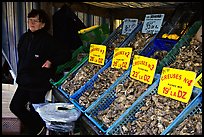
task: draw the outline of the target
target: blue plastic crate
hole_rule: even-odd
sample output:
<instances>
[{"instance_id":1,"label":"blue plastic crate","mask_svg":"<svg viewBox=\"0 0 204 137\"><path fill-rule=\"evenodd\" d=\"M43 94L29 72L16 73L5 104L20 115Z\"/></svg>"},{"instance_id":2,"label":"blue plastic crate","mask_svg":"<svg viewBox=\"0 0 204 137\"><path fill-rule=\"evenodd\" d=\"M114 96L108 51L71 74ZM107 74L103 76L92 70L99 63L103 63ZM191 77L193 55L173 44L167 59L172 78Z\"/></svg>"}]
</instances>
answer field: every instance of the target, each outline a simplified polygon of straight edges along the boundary
<instances>
[{"instance_id":1,"label":"blue plastic crate","mask_svg":"<svg viewBox=\"0 0 204 137\"><path fill-rule=\"evenodd\" d=\"M164 50L168 52L172 49L177 42L176 40L172 40L160 38L156 38L147 45L145 47L141 52L140 55L142 55L148 57L152 56L154 53L154 52L158 51L162 51Z\"/></svg>"},{"instance_id":2,"label":"blue plastic crate","mask_svg":"<svg viewBox=\"0 0 204 137\"><path fill-rule=\"evenodd\" d=\"M86 112L84 111L88 108L86 108L79 103L79 98L86 92L92 91L94 88L94 84L99 78L99 74L103 73L103 71L111 67L112 61L111 59L107 64L96 73L93 77L78 90L72 95L70 96L70 100L77 108L83 112ZM123 75L122 73L121 76Z\"/></svg>"},{"instance_id":3,"label":"blue plastic crate","mask_svg":"<svg viewBox=\"0 0 204 137\"><path fill-rule=\"evenodd\" d=\"M100 111L104 111L105 110L114 102L117 97L116 92L115 90L118 84L123 84L129 77L131 69L131 67L120 77L119 77L115 83L111 85L109 89L104 92L104 94L99 97L92 105L85 110L85 114L104 134L108 130L108 126L107 128L106 125L100 122L96 119L93 117L97 116ZM158 83L160 75L156 75L155 78L155 82L153 83ZM152 85L148 86L151 87L151 86Z\"/></svg>"},{"instance_id":4,"label":"blue plastic crate","mask_svg":"<svg viewBox=\"0 0 204 137\"><path fill-rule=\"evenodd\" d=\"M161 135L165 135L171 132L172 131L181 123L187 118L191 116L192 116L197 113L202 112L202 90L199 88L194 87L194 92L197 92L197 95L191 102L177 117L165 130L161 133Z\"/></svg>"},{"instance_id":5,"label":"blue plastic crate","mask_svg":"<svg viewBox=\"0 0 204 137\"><path fill-rule=\"evenodd\" d=\"M132 106L123 113L123 115L121 115L115 123L110 127L109 128L106 132L107 135L112 135L119 134L120 132L120 128L124 125L126 125L129 121L130 123L134 121L134 120L138 120L135 117L135 113L139 112L141 107L144 106L145 102L145 98L152 95L157 94L158 87L159 83L159 81L156 82L151 85L151 87L149 87L147 91L146 91L134 102ZM196 99L199 95L200 97L200 92L196 91L198 90L194 88L193 92L191 96L192 100L191 102L195 101L193 100ZM182 113L184 111L183 109ZM165 129L164 130L165 132Z\"/></svg>"}]
</instances>

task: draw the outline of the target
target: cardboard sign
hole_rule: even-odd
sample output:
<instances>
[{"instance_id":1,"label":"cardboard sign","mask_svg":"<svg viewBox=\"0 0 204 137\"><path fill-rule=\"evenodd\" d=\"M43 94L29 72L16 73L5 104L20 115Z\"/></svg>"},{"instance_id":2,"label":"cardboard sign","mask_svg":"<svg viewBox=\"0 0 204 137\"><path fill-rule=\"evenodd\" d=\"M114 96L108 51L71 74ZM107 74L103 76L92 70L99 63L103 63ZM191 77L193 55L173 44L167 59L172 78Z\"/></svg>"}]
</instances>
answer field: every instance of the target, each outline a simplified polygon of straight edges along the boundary
<instances>
[{"instance_id":1,"label":"cardboard sign","mask_svg":"<svg viewBox=\"0 0 204 137\"><path fill-rule=\"evenodd\" d=\"M202 72L196 79L195 85L193 85L199 88L202 89Z\"/></svg>"},{"instance_id":2,"label":"cardboard sign","mask_svg":"<svg viewBox=\"0 0 204 137\"><path fill-rule=\"evenodd\" d=\"M159 32L161 28L162 23L164 18L164 14L146 14L142 30L142 33L147 33L154 34Z\"/></svg>"},{"instance_id":3,"label":"cardboard sign","mask_svg":"<svg viewBox=\"0 0 204 137\"><path fill-rule=\"evenodd\" d=\"M195 81L196 75L196 73L191 71L182 70L165 67L164 67L162 71L161 78L160 76L160 81L158 89L158 94L174 99L185 103L188 103L189 99L190 99Z\"/></svg>"},{"instance_id":4,"label":"cardboard sign","mask_svg":"<svg viewBox=\"0 0 204 137\"><path fill-rule=\"evenodd\" d=\"M131 19L128 18L124 19L124 21L122 31L123 36L124 35L129 34L136 28L138 23L138 19Z\"/></svg>"},{"instance_id":5,"label":"cardboard sign","mask_svg":"<svg viewBox=\"0 0 204 137\"><path fill-rule=\"evenodd\" d=\"M128 48L124 47L125 48L116 48L114 49L114 53L112 61L111 68L115 68L119 69L121 68L125 70L127 70L129 68L130 60L132 52L132 48Z\"/></svg>"},{"instance_id":6,"label":"cardboard sign","mask_svg":"<svg viewBox=\"0 0 204 137\"><path fill-rule=\"evenodd\" d=\"M104 45L91 44L90 46L89 57L89 62L101 65L104 65L106 53L106 46Z\"/></svg>"},{"instance_id":7,"label":"cardboard sign","mask_svg":"<svg viewBox=\"0 0 204 137\"><path fill-rule=\"evenodd\" d=\"M130 76L132 78L148 84L152 84L156 68L157 64L157 60L152 58L144 57L145 56L134 55L133 63L132 66Z\"/></svg>"}]
</instances>

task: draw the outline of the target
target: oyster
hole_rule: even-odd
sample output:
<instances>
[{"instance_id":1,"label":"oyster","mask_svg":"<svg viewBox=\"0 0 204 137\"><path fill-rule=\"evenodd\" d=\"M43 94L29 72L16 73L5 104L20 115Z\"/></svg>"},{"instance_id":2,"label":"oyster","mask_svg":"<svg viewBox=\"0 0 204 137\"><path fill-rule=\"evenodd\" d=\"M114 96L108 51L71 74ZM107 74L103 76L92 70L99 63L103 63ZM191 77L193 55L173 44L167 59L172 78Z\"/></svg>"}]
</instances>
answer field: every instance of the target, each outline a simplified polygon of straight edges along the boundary
<instances>
[{"instance_id":1,"label":"oyster","mask_svg":"<svg viewBox=\"0 0 204 137\"><path fill-rule=\"evenodd\" d=\"M174 129L173 130L173 131L168 134L171 135L202 135L202 112L200 113L194 114L188 117Z\"/></svg>"},{"instance_id":2,"label":"oyster","mask_svg":"<svg viewBox=\"0 0 204 137\"><path fill-rule=\"evenodd\" d=\"M79 103L86 108L89 106L103 94L110 86L111 85L117 80L117 78L121 76L124 72L124 70L118 69L113 68L109 67L100 74L98 75L98 79L94 82L93 87L94 88L90 88L85 91L79 99ZM88 104L82 102L87 102L88 100L89 104ZM87 105L84 105L85 104Z\"/></svg>"},{"instance_id":3,"label":"oyster","mask_svg":"<svg viewBox=\"0 0 204 137\"><path fill-rule=\"evenodd\" d=\"M104 120L104 124L106 127L110 127L121 115L122 114L129 108L142 93L148 88L148 84L138 81L129 77L123 82L125 83L121 84L118 84L115 88L115 93L117 98L113 101L111 105L104 111L99 111L98 116L95 118L102 119L100 118L108 115L107 112L111 112L112 116L113 117L109 117L110 120L109 123L105 123L105 121ZM121 130L125 130L123 131L125 134L128 128L126 130L126 127L122 127ZM143 118L144 121L147 118ZM141 125L143 123L142 121ZM114 112L114 116L113 114ZM129 124L128 126L130 126Z\"/></svg>"},{"instance_id":4,"label":"oyster","mask_svg":"<svg viewBox=\"0 0 204 137\"><path fill-rule=\"evenodd\" d=\"M186 70L190 71L194 71L194 72L198 73L198 72L202 67L202 43L198 41L194 38L193 38L190 43L190 45L184 45L184 46L180 48L180 52L176 57L176 58L175 62L169 65L169 67L173 68Z\"/></svg>"},{"instance_id":5,"label":"oyster","mask_svg":"<svg viewBox=\"0 0 204 137\"><path fill-rule=\"evenodd\" d=\"M135 113L135 116L136 120L135 120L131 123L131 127L128 128L128 131L123 131L123 134L126 135L130 134L135 135L157 135L161 134L166 127L172 122L188 104L189 103L182 103L176 100L163 96L156 94L145 97L145 101L146 103L141 107L139 111ZM123 127L127 127L127 125L123 125ZM168 107L165 105L169 105ZM165 103L168 102L170 103ZM120 134L122 133L117 133Z\"/></svg>"}]
</instances>

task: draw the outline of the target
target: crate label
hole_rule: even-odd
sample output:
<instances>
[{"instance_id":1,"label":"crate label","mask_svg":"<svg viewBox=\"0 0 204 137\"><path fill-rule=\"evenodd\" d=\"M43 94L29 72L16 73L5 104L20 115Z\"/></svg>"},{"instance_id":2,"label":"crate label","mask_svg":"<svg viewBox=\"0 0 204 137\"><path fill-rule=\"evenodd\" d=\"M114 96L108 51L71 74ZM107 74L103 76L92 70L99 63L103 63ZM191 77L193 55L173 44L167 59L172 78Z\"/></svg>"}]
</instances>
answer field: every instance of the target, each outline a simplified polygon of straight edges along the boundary
<instances>
[{"instance_id":1,"label":"crate label","mask_svg":"<svg viewBox=\"0 0 204 137\"><path fill-rule=\"evenodd\" d=\"M158 88L158 94L174 99L185 103L189 103L188 102L191 96L193 88L195 82L196 74L195 72L183 70L177 69L172 68L164 67L161 74L160 81Z\"/></svg>"},{"instance_id":2,"label":"crate label","mask_svg":"<svg viewBox=\"0 0 204 137\"><path fill-rule=\"evenodd\" d=\"M159 32L164 18L164 14L146 14L142 30L142 33L147 33L154 34Z\"/></svg>"},{"instance_id":3,"label":"crate label","mask_svg":"<svg viewBox=\"0 0 204 137\"><path fill-rule=\"evenodd\" d=\"M129 34L136 28L138 23L138 19L134 19L126 18L125 17L122 30L122 34L124 35Z\"/></svg>"},{"instance_id":4,"label":"crate label","mask_svg":"<svg viewBox=\"0 0 204 137\"><path fill-rule=\"evenodd\" d=\"M144 83L151 84L152 84L154 77L155 72L157 64L157 60L155 59L142 56L138 55L134 55L133 63L132 66L130 76L132 78L140 81Z\"/></svg>"},{"instance_id":5,"label":"crate label","mask_svg":"<svg viewBox=\"0 0 204 137\"><path fill-rule=\"evenodd\" d=\"M106 46L104 45L90 44L89 58L89 62L101 65L104 65L106 53Z\"/></svg>"},{"instance_id":6,"label":"crate label","mask_svg":"<svg viewBox=\"0 0 204 137\"><path fill-rule=\"evenodd\" d=\"M125 47L121 48L116 48L114 49L114 53L112 61L111 68L115 68L119 69L121 68L125 70L127 70L129 68L130 60L132 52L132 48L128 48Z\"/></svg>"},{"instance_id":7,"label":"crate label","mask_svg":"<svg viewBox=\"0 0 204 137\"><path fill-rule=\"evenodd\" d=\"M196 78L195 82L196 81L194 86L198 87L198 88L202 89L202 73Z\"/></svg>"}]
</instances>

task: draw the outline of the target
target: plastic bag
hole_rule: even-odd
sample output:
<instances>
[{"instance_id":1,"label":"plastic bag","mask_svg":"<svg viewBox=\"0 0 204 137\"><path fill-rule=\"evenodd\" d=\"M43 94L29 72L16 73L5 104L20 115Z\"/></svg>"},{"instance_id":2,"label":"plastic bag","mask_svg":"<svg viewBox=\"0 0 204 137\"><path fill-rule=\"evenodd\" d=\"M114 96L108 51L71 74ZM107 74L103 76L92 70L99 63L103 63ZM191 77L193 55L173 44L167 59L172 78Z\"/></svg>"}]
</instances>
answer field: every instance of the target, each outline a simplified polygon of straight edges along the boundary
<instances>
[{"instance_id":1,"label":"plastic bag","mask_svg":"<svg viewBox=\"0 0 204 137\"><path fill-rule=\"evenodd\" d=\"M81 112L76 108L75 108L73 104L67 103L43 103L39 104L33 104L33 106L35 109L46 123L46 127L50 130L61 132L68 132L73 131L75 125L74 122L75 121L78 119L81 114Z\"/></svg>"}]
</instances>

